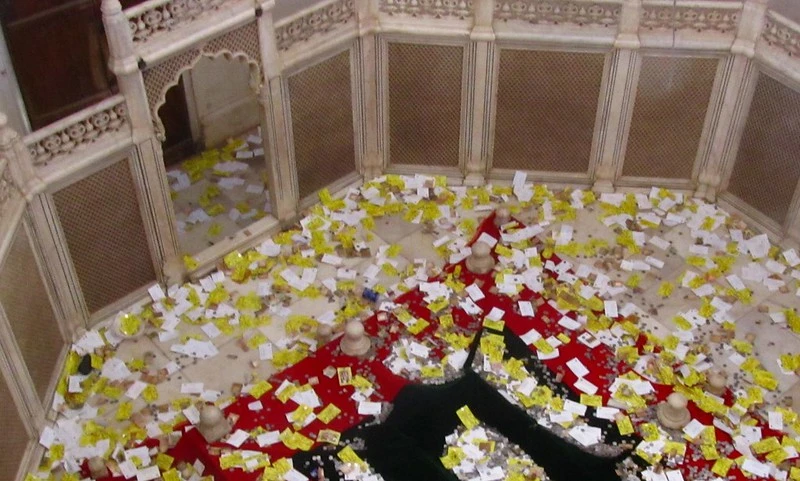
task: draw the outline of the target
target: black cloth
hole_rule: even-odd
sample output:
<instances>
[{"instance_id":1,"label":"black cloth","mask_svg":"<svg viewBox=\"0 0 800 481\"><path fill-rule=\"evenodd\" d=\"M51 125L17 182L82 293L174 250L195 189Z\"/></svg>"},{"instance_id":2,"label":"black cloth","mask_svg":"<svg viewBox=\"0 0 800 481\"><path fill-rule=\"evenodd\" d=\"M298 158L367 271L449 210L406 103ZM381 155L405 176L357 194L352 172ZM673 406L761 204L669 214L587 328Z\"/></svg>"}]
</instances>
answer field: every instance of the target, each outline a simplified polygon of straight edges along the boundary
<instances>
[{"instance_id":1,"label":"black cloth","mask_svg":"<svg viewBox=\"0 0 800 481\"><path fill-rule=\"evenodd\" d=\"M456 411L466 404L482 423L503 435L527 453L547 474L553 481L620 481L615 471L616 464L630 453L625 453L615 458L599 457L588 452L539 425L521 408L507 401L497 390L469 368L480 333L472 349L463 374L460 378L441 385L407 385L397 396L390 414L381 424L363 423L343 433L343 441L355 441L354 448L386 481L452 481L458 478L440 462L446 437L454 432L460 423ZM327 480L340 479L333 467L333 459L341 447L323 446L309 453L300 453L294 457L295 467L308 473L321 462ZM553 375L532 354L518 337L506 330L507 353L525 361L529 370L543 381L554 382L544 377ZM616 429L607 429L606 442L621 441ZM591 423L603 428L608 428L607 421L595 420Z\"/></svg>"}]
</instances>

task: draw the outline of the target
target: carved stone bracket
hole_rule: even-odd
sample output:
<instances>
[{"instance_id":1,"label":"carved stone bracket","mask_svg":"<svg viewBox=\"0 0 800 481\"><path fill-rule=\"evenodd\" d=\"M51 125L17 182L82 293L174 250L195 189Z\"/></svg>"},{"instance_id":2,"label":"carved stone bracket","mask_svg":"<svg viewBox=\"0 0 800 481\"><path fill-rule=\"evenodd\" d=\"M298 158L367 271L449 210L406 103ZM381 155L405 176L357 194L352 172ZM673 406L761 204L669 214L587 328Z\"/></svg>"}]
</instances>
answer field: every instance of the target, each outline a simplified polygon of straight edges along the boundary
<instances>
[{"instance_id":1,"label":"carved stone bracket","mask_svg":"<svg viewBox=\"0 0 800 481\"><path fill-rule=\"evenodd\" d=\"M704 8L690 7L649 7L645 6L642 10L640 25L644 28L652 30L660 29L693 30L698 32L713 31L724 33L736 31L742 10L738 9Z\"/></svg>"},{"instance_id":2,"label":"carved stone bracket","mask_svg":"<svg viewBox=\"0 0 800 481\"><path fill-rule=\"evenodd\" d=\"M380 11L392 15L408 15L414 17L431 17L436 18L453 17L464 19L473 16L473 8L472 1L462 0L381 0L380 5Z\"/></svg>"},{"instance_id":3,"label":"carved stone bracket","mask_svg":"<svg viewBox=\"0 0 800 481\"><path fill-rule=\"evenodd\" d=\"M121 130L129 123L125 101L121 94L109 99L50 126L35 132L25 137L24 141L30 152L34 165L42 166L58 157L69 155L78 149L97 140L107 134Z\"/></svg>"},{"instance_id":4,"label":"carved stone bracket","mask_svg":"<svg viewBox=\"0 0 800 481\"><path fill-rule=\"evenodd\" d=\"M514 1L498 1L495 6L495 19L506 21L513 20L520 20L534 24L555 25L563 24L581 26L596 26L609 27L618 25L620 15L621 3L612 3L569 1L562 2L556 1L522 0Z\"/></svg>"},{"instance_id":5,"label":"carved stone bracket","mask_svg":"<svg viewBox=\"0 0 800 481\"><path fill-rule=\"evenodd\" d=\"M340 25L348 24L356 19L356 12L353 0L338 0L297 18L290 20L286 23L276 25L275 30L277 47L279 51L287 51L294 45L308 40L316 35L328 32Z\"/></svg>"},{"instance_id":6,"label":"carved stone bracket","mask_svg":"<svg viewBox=\"0 0 800 481\"><path fill-rule=\"evenodd\" d=\"M254 21L211 40L204 44L190 49L172 57L157 65L144 71L143 78L156 136L162 142L165 138L165 132L163 124L158 115L158 111L165 102L167 91L172 87L177 85L183 72L190 70L203 56L210 57L223 56L245 60L250 66L251 80L251 87L255 92L259 92L263 82L258 34L258 27Z\"/></svg>"},{"instance_id":7,"label":"carved stone bracket","mask_svg":"<svg viewBox=\"0 0 800 481\"><path fill-rule=\"evenodd\" d=\"M163 0L144 4L139 8L135 7L125 11L126 16L129 20L133 41L138 43L145 42L158 33L171 30L180 24L191 21L207 13L215 11L223 4L225 0Z\"/></svg>"},{"instance_id":8,"label":"carved stone bracket","mask_svg":"<svg viewBox=\"0 0 800 481\"><path fill-rule=\"evenodd\" d=\"M763 31L762 32L762 38L767 41L770 46L774 46L780 49L791 57L797 57L800 53L800 31L781 20L771 12L768 12Z\"/></svg>"}]
</instances>

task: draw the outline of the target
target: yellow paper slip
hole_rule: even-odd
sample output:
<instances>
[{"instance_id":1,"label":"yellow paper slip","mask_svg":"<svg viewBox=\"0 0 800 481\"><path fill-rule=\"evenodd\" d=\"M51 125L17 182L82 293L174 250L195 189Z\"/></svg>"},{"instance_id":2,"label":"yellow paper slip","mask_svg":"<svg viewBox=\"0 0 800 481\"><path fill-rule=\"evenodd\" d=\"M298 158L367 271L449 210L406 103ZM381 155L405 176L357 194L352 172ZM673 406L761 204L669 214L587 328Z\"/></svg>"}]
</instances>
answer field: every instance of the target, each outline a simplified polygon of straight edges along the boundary
<instances>
[{"instance_id":1,"label":"yellow paper slip","mask_svg":"<svg viewBox=\"0 0 800 481\"><path fill-rule=\"evenodd\" d=\"M456 411L457 415L463 424L469 429L473 429L479 425L479 421L474 415L470 409L469 406L465 405L460 408Z\"/></svg>"},{"instance_id":2,"label":"yellow paper slip","mask_svg":"<svg viewBox=\"0 0 800 481\"><path fill-rule=\"evenodd\" d=\"M326 424L330 423L333 419L341 413L341 411L336 405L332 404L328 404L317 416L319 420Z\"/></svg>"}]
</instances>

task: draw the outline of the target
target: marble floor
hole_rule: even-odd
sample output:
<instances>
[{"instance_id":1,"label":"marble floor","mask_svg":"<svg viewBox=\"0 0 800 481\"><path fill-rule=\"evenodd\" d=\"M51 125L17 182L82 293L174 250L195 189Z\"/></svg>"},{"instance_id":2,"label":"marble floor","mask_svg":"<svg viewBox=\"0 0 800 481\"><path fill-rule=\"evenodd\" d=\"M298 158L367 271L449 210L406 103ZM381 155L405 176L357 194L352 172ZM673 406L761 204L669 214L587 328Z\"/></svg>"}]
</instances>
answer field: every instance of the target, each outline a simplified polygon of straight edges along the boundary
<instances>
[{"instance_id":1,"label":"marble floor","mask_svg":"<svg viewBox=\"0 0 800 481\"><path fill-rule=\"evenodd\" d=\"M232 139L218 148L209 149L168 169L167 172L176 219L181 249L185 254L196 254L220 240L231 236L271 212L267 180L266 164L260 128L256 128Z\"/></svg>"},{"instance_id":2,"label":"marble floor","mask_svg":"<svg viewBox=\"0 0 800 481\"><path fill-rule=\"evenodd\" d=\"M464 248L478 222L498 206L509 206L519 220L538 229L546 247L572 263L574 272L586 285L603 286L604 300L615 300L621 313L674 349L680 358L703 361L729 373L729 385L739 394L755 389L764 395L763 414L783 405L800 414L800 321L797 317L800 262L795 251L782 251L715 206L656 188L650 193L601 195L579 190L549 191L545 186L519 182L512 186L445 187L432 178L388 176L311 209L294 230L281 233L249 253L233 253L224 259L228 267L199 283L151 289L152 299L144 299L121 316L86 334L78 343L53 407L59 417L42 444L64 445L65 432L86 432L88 426L101 425L118 432L158 434L183 418L181 409L201 400L225 406L237 393L303 357L305 351L297 346L313 335L319 321L339 325L345 317L367 317L377 305L359 299L363 287L373 288L387 300L415 285L420 274L435 275L445 263L465 256ZM72 470L80 458L106 451L68 445L60 460L50 462L47 468ZM184 223L196 205L188 196L208 190L209 179L181 189L175 203ZM74 373L76 359L89 351L98 356L97 370L88 379ZM747 358L749 366L756 361L773 376L774 386L741 368ZM201 232L186 243L198 246L213 239L200 222L184 233ZM251 167L244 183L264 188L258 171ZM230 218L226 208L214 221L231 228L241 225ZM115 324L137 334L124 339L115 333ZM242 200L223 190L229 205ZM95 335L100 331L109 343Z\"/></svg>"}]
</instances>

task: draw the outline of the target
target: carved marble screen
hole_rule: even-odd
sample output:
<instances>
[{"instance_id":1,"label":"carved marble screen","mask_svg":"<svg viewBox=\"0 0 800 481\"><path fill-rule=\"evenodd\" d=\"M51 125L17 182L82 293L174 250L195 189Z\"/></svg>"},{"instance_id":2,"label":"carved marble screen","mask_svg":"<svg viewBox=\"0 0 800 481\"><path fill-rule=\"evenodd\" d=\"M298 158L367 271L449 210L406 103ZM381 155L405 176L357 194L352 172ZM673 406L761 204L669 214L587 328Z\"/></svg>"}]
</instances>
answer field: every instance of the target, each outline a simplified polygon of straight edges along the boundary
<instances>
[{"instance_id":1,"label":"carved marble screen","mask_svg":"<svg viewBox=\"0 0 800 481\"><path fill-rule=\"evenodd\" d=\"M760 74L736 160L730 179L727 190L779 224L784 223L800 178L800 164L798 157L800 150L800 92L793 90L768 76Z\"/></svg>"},{"instance_id":2,"label":"carved marble screen","mask_svg":"<svg viewBox=\"0 0 800 481\"><path fill-rule=\"evenodd\" d=\"M677 179L691 179L718 63L715 58L695 58L644 56L641 61L639 80L622 173L622 176Z\"/></svg>"},{"instance_id":3,"label":"carved marble screen","mask_svg":"<svg viewBox=\"0 0 800 481\"><path fill-rule=\"evenodd\" d=\"M577 173L588 172L597 107L605 59L605 54L502 49L500 53L497 100L492 168Z\"/></svg>"},{"instance_id":4,"label":"carved marble screen","mask_svg":"<svg viewBox=\"0 0 800 481\"><path fill-rule=\"evenodd\" d=\"M0 374L0 404L3 408L0 418L0 431L2 435L0 439L0 469L3 479L13 480L19 468L26 449L29 436L21 418L16 408L8 386Z\"/></svg>"},{"instance_id":5,"label":"carved marble screen","mask_svg":"<svg viewBox=\"0 0 800 481\"><path fill-rule=\"evenodd\" d=\"M295 160L300 198L306 197L354 171L356 167L350 63L350 49L289 77L288 82L290 97Z\"/></svg>"},{"instance_id":6,"label":"carved marble screen","mask_svg":"<svg viewBox=\"0 0 800 481\"><path fill-rule=\"evenodd\" d=\"M389 42L388 47L389 147L391 164L455 167L459 165L461 123L463 47L456 46L423 45Z\"/></svg>"},{"instance_id":7,"label":"carved marble screen","mask_svg":"<svg viewBox=\"0 0 800 481\"><path fill-rule=\"evenodd\" d=\"M7 318L28 372L41 401L45 401L50 383L64 343L42 279L25 229L20 225L17 229L5 260L0 268L0 302Z\"/></svg>"},{"instance_id":8,"label":"carved marble screen","mask_svg":"<svg viewBox=\"0 0 800 481\"><path fill-rule=\"evenodd\" d=\"M123 159L57 192L53 196L72 259L88 309L92 314L149 283L154 282L156 278L142 219L137 200L135 187L127 159Z\"/></svg>"}]
</instances>

